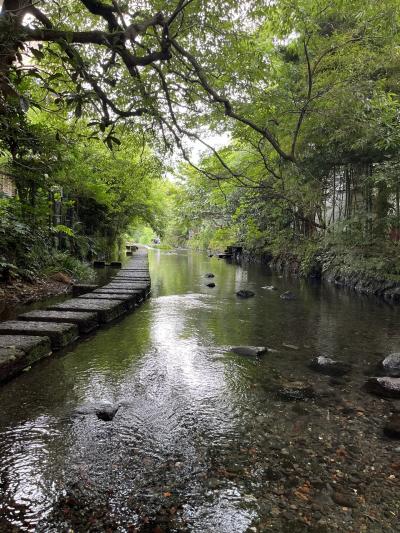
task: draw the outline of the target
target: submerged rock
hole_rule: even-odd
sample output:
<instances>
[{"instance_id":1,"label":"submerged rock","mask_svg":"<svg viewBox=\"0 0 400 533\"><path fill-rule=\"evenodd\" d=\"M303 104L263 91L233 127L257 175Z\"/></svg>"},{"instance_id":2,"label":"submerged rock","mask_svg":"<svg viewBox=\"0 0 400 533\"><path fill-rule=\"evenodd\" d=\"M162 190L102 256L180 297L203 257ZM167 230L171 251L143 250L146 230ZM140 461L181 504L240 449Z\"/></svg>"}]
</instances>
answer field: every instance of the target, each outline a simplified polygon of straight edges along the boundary
<instances>
[{"instance_id":1,"label":"submerged rock","mask_svg":"<svg viewBox=\"0 0 400 533\"><path fill-rule=\"evenodd\" d=\"M207 278L213 278L216 276L212 273L206 273L205 276Z\"/></svg>"},{"instance_id":2,"label":"submerged rock","mask_svg":"<svg viewBox=\"0 0 400 533\"><path fill-rule=\"evenodd\" d=\"M94 414L100 419L104 421L112 421L120 407L120 404L113 404L106 402L105 403L93 404L89 404L83 405L79 407L74 411L74 415L90 415Z\"/></svg>"},{"instance_id":3,"label":"submerged rock","mask_svg":"<svg viewBox=\"0 0 400 533\"><path fill-rule=\"evenodd\" d=\"M305 386L290 386L281 388L277 392L279 398L286 401L302 401L316 398L316 394L314 389L310 386L303 385Z\"/></svg>"},{"instance_id":4,"label":"submerged rock","mask_svg":"<svg viewBox=\"0 0 400 533\"><path fill-rule=\"evenodd\" d=\"M262 289L264 289L272 291L276 291L278 289L274 286L273 285L269 286L263 286Z\"/></svg>"},{"instance_id":5,"label":"submerged rock","mask_svg":"<svg viewBox=\"0 0 400 533\"><path fill-rule=\"evenodd\" d=\"M230 351L238 355L253 357L256 357L262 355L267 352L268 349L266 347L258 346L238 346L236 347L232 347Z\"/></svg>"},{"instance_id":6,"label":"submerged rock","mask_svg":"<svg viewBox=\"0 0 400 533\"><path fill-rule=\"evenodd\" d=\"M332 359L328 357L324 356L316 356L311 362L309 366L312 369L323 374L331 376L342 376L348 373L352 368L350 364Z\"/></svg>"},{"instance_id":7,"label":"submerged rock","mask_svg":"<svg viewBox=\"0 0 400 533\"><path fill-rule=\"evenodd\" d=\"M206 286L212 288L213 288L217 285L213 282L209 282L211 283L207 283Z\"/></svg>"},{"instance_id":8,"label":"submerged rock","mask_svg":"<svg viewBox=\"0 0 400 533\"><path fill-rule=\"evenodd\" d=\"M389 419L385 425L383 430L385 435L391 438L400 439L400 415L398 414L393 414Z\"/></svg>"},{"instance_id":9,"label":"submerged rock","mask_svg":"<svg viewBox=\"0 0 400 533\"><path fill-rule=\"evenodd\" d=\"M382 361L382 363L381 364L387 375L393 377L400 377L400 353L393 353L389 355Z\"/></svg>"},{"instance_id":10,"label":"submerged rock","mask_svg":"<svg viewBox=\"0 0 400 533\"><path fill-rule=\"evenodd\" d=\"M400 378L386 377L373 377L368 379L365 385L366 390L371 393L382 397L391 398L400 398Z\"/></svg>"},{"instance_id":11,"label":"submerged rock","mask_svg":"<svg viewBox=\"0 0 400 533\"><path fill-rule=\"evenodd\" d=\"M286 291L280 295L280 298L284 300L295 300L297 298L295 294L290 291Z\"/></svg>"},{"instance_id":12,"label":"submerged rock","mask_svg":"<svg viewBox=\"0 0 400 533\"><path fill-rule=\"evenodd\" d=\"M106 403L100 405L95 408L95 413L98 418L104 421L112 421L116 414L119 409L120 405L118 404L110 404Z\"/></svg>"},{"instance_id":13,"label":"submerged rock","mask_svg":"<svg viewBox=\"0 0 400 533\"><path fill-rule=\"evenodd\" d=\"M236 295L241 298L249 298L255 296L255 294L253 291L249 290L243 290L243 289L236 292Z\"/></svg>"}]
</instances>

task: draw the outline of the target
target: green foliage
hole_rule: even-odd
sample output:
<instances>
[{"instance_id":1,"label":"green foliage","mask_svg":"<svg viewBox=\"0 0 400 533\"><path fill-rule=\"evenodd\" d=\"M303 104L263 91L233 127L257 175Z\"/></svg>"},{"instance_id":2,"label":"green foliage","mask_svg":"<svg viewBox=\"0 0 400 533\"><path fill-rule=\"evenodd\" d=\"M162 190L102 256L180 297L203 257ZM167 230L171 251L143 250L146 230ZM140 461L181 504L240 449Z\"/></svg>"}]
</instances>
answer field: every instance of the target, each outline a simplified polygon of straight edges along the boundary
<instances>
[{"instance_id":1,"label":"green foliage","mask_svg":"<svg viewBox=\"0 0 400 533\"><path fill-rule=\"evenodd\" d=\"M95 280L95 274L92 268L87 264L72 256L66 252L53 252L49 260L49 265L43 269L42 274L49 275L60 272L67 274L74 280L88 282Z\"/></svg>"}]
</instances>

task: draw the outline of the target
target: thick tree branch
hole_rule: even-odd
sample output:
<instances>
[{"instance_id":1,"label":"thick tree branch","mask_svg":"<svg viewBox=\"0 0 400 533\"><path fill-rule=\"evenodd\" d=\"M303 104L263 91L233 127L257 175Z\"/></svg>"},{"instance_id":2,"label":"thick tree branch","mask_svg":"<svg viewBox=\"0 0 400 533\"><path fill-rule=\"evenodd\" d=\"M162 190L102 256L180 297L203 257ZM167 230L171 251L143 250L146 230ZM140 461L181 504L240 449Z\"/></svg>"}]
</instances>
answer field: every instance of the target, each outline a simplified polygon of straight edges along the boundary
<instances>
[{"instance_id":1,"label":"thick tree branch","mask_svg":"<svg viewBox=\"0 0 400 533\"><path fill-rule=\"evenodd\" d=\"M278 141L269 129L260 126L249 119L240 115L234 110L232 105L228 98L219 94L211 85L208 81L203 69L194 56L186 50L173 38L171 41L175 49L184 57L189 61L196 73L203 88L211 97L214 102L222 104L224 107L225 115L242 123L261 134L271 145L281 158L288 161L294 161L294 157L290 154L286 153L280 146Z\"/></svg>"}]
</instances>

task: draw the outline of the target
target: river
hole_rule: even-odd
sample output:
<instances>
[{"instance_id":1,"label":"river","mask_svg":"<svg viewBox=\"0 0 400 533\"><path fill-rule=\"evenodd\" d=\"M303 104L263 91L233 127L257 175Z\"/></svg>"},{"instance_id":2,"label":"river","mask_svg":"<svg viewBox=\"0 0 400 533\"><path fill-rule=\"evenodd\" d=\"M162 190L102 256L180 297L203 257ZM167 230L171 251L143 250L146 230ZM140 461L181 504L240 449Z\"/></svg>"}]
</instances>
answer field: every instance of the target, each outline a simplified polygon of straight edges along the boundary
<instances>
[{"instance_id":1,"label":"river","mask_svg":"<svg viewBox=\"0 0 400 533\"><path fill-rule=\"evenodd\" d=\"M361 388L367 376L374 375L376 365L387 353L400 351L399 309L381 301L324 285L280 277L257 265L239 266L198 253L151 251L152 297L135 313L91 336L68 351L49 358L0 388L0 531L58 532L63 531L185 531L226 533L260 531L370 532L399 531L400 443L383 437L381 424L390 411L399 409L399 402L383 400L370 395ZM323 354L352 363L352 370L346 377L334 379L311 370L308 365L315 354ZM112 422L101 421L93 414L82 414L81 406L107 401L121 405ZM287 401L277 393L283 387L297 387L305 385L312 387L316 397L305 401ZM273 350L257 359L235 355L228 350L231 345L267 346ZM239 299L234 293L242 287L257 293L251 299ZM214 272L216 288L206 288L206 272ZM282 301L280 294L291 289L298 298L293 301ZM276 291L262 288L274 284Z\"/></svg>"}]
</instances>

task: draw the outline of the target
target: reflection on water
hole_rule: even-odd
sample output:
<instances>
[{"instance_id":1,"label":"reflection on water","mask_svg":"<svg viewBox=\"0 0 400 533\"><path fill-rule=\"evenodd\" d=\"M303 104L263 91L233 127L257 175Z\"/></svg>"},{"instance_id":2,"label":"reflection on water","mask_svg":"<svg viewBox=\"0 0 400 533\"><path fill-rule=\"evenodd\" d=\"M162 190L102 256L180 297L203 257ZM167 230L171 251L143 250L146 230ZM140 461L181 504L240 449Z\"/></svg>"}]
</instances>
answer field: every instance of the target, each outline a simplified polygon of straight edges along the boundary
<instances>
[{"instance_id":1,"label":"reflection on water","mask_svg":"<svg viewBox=\"0 0 400 533\"><path fill-rule=\"evenodd\" d=\"M203 255L154 251L150 253L153 297L134 314L96 334L70 352L47 360L0 389L0 531L9 531L14 526L23 531L133 531L137 530L218 532L279 531L367 531L395 531L396 477L390 478L396 447L381 437L381 417L388 413L389 404L366 395L360 387L381 356L400 349L398 310L383 303L326 287L269 275L257 266L239 267ZM353 362L351 376L335 383L307 368L310 358L318 352ZM292 404L280 400L275 391L294 382L313 385L318 392L316 401ZM95 415L76 412L78 406L107 401L121 405L112 423L100 421ZM230 345L265 345L274 350L258 361L228 353ZM348 507L334 503L338 489L354 499ZM255 298L239 300L234 293L241 288L254 290ZM291 289L299 298L290 302L280 300L279 293ZM215 289L205 287L204 273L214 272ZM273 283L279 291L261 289ZM369 483L373 471L375 484Z\"/></svg>"}]
</instances>

